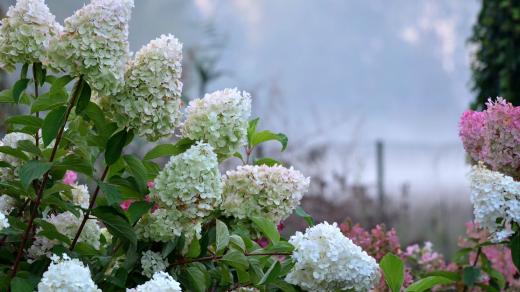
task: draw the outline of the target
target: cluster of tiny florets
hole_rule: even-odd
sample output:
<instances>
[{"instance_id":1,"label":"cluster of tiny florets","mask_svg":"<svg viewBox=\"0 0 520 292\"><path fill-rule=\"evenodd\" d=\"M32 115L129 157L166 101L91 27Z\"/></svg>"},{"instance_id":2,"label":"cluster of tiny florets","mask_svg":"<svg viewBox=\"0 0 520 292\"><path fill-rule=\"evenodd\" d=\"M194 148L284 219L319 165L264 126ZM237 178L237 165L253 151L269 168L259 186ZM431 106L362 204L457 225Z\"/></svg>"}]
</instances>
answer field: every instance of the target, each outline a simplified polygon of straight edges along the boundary
<instances>
[{"instance_id":1,"label":"cluster of tiny florets","mask_svg":"<svg viewBox=\"0 0 520 292\"><path fill-rule=\"evenodd\" d=\"M240 92L236 88L232 89L226 89L207 94L201 99L191 100L186 110L186 120L183 124L182 129L182 135L194 140L202 140L212 145L217 153L227 156L229 156L240 150L240 147L246 144L248 122L251 112L251 101L250 94L244 91Z\"/></svg>"},{"instance_id":2,"label":"cluster of tiny florets","mask_svg":"<svg viewBox=\"0 0 520 292\"><path fill-rule=\"evenodd\" d=\"M514 233L509 226L513 222L520 223L520 182L516 182L510 177L501 173L487 169L483 164L474 166L470 175L471 193L471 199L474 209L475 222L488 231L491 235L493 240L498 242L506 239Z\"/></svg>"},{"instance_id":3,"label":"cluster of tiny florets","mask_svg":"<svg viewBox=\"0 0 520 292\"><path fill-rule=\"evenodd\" d=\"M162 137L171 136L180 122L181 114L180 108L182 103L181 99L182 85L181 77L182 67L182 45L173 35L162 35L161 37L151 41L135 54L135 59L130 62L125 75L125 85L123 91L118 95L101 99L101 105L114 113L116 122L121 126L136 130L138 135L145 137L150 141L154 141Z\"/></svg>"},{"instance_id":4,"label":"cluster of tiny florets","mask_svg":"<svg viewBox=\"0 0 520 292\"><path fill-rule=\"evenodd\" d=\"M277 223L288 217L299 204L304 194L308 190L310 179L298 171L292 168L287 168L278 165L272 166L263 165L259 166L243 165L245 166L239 166L236 170L228 171L224 179L224 184L223 201L221 207L225 215L234 217L238 219L243 219L247 217L260 216L267 218Z\"/></svg>"},{"instance_id":5,"label":"cluster of tiny florets","mask_svg":"<svg viewBox=\"0 0 520 292\"><path fill-rule=\"evenodd\" d=\"M149 292L153 291L170 292L181 292L182 290L179 283L168 274L165 272L159 272L154 274L152 279L151 279L145 283L140 285L135 288L125 290L128 292Z\"/></svg>"},{"instance_id":6,"label":"cluster of tiny florets","mask_svg":"<svg viewBox=\"0 0 520 292\"><path fill-rule=\"evenodd\" d=\"M154 274L158 272L165 271L169 264L167 259L163 259L162 254L149 250L142 253L141 261L141 265L142 269L141 273L146 277L151 278Z\"/></svg>"},{"instance_id":7,"label":"cluster of tiny florets","mask_svg":"<svg viewBox=\"0 0 520 292\"><path fill-rule=\"evenodd\" d=\"M64 21L64 30L59 38L53 39L50 44L49 53L49 63L61 70L67 71L76 76L82 75L91 87L102 95L110 95L118 93L124 84L124 71L129 58L128 23L130 19L131 9L134 5L133 0L92 0L89 4L78 10L71 16Z\"/></svg>"},{"instance_id":8,"label":"cluster of tiny florets","mask_svg":"<svg viewBox=\"0 0 520 292\"><path fill-rule=\"evenodd\" d=\"M290 238L289 242L295 247L292 257L295 263L294 267L285 278L287 282L299 286L303 289L309 291L336 291L340 290L365 291L370 291L378 282L380 277L379 268L377 262L358 246L342 234L336 224L331 225L325 222L309 228L304 233L298 232Z\"/></svg>"},{"instance_id":9,"label":"cluster of tiny florets","mask_svg":"<svg viewBox=\"0 0 520 292\"><path fill-rule=\"evenodd\" d=\"M1 195L0 198L0 212L4 213L5 214L9 214L15 206L16 202L16 200L10 196L6 195Z\"/></svg>"},{"instance_id":10,"label":"cluster of tiny florets","mask_svg":"<svg viewBox=\"0 0 520 292\"><path fill-rule=\"evenodd\" d=\"M0 26L0 66L9 71L14 70L17 63L26 64L38 63L44 61L49 44L49 40L57 36L60 32L62 28L55 20L55 16L51 13L43 0L18 0L15 6L8 7L7 17L2 20Z\"/></svg>"},{"instance_id":11,"label":"cluster of tiny florets","mask_svg":"<svg viewBox=\"0 0 520 292\"><path fill-rule=\"evenodd\" d=\"M476 161L481 161L490 166L493 170L497 170L507 174L517 174L520 170L520 107L516 107L501 98L497 98L494 102L489 100L487 104L487 109L483 112L475 112L469 111L464 113L460 122L460 135L466 151Z\"/></svg>"},{"instance_id":12,"label":"cluster of tiny florets","mask_svg":"<svg viewBox=\"0 0 520 292\"><path fill-rule=\"evenodd\" d=\"M16 175L16 168L21 165L21 160L18 158L5 153L0 153L0 160L9 163L13 168L4 167L0 168L0 178L4 180L13 179ZM23 133L17 132L13 132L5 135L0 142L0 146L7 146L13 148L18 148L18 142L24 140L28 140L34 143L34 138L30 135Z\"/></svg>"},{"instance_id":13,"label":"cluster of tiny florets","mask_svg":"<svg viewBox=\"0 0 520 292\"><path fill-rule=\"evenodd\" d=\"M82 216L77 217L69 211L55 215L51 215L44 220L53 225L58 232L66 236L71 240L73 239L82 221ZM99 249L100 245L100 240L101 230L95 220L89 219L86 223L78 240L79 242L83 242L91 246L96 249ZM51 240L44 236L37 235L32 245L27 252L29 258L33 260L43 255L50 256L50 249L59 242L56 240ZM37 233L42 229L38 229Z\"/></svg>"},{"instance_id":14,"label":"cluster of tiny florets","mask_svg":"<svg viewBox=\"0 0 520 292\"><path fill-rule=\"evenodd\" d=\"M101 292L92 279L90 269L77 259L72 259L64 253L61 258L55 255L51 257L52 262L43 276L38 286L38 292L54 292L58 291L65 292Z\"/></svg>"},{"instance_id":15,"label":"cluster of tiny florets","mask_svg":"<svg viewBox=\"0 0 520 292\"><path fill-rule=\"evenodd\" d=\"M3 212L0 212L0 231L6 228L9 228L10 226L9 221L8 223L8 218L6 216Z\"/></svg>"},{"instance_id":16,"label":"cluster of tiny florets","mask_svg":"<svg viewBox=\"0 0 520 292\"><path fill-rule=\"evenodd\" d=\"M212 148L209 144L199 142L183 153L172 157L154 181L153 195L159 205L159 209L144 216L140 225L137 229L139 234L143 237L155 240L168 240L183 233L186 237L188 242L194 236L200 236L201 223L221 201L222 186L217 157Z\"/></svg>"},{"instance_id":17,"label":"cluster of tiny florets","mask_svg":"<svg viewBox=\"0 0 520 292\"><path fill-rule=\"evenodd\" d=\"M90 200L90 194L87 186L85 185L80 185L73 183L75 184L71 184L70 197L68 193L62 193L62 198L68 201L85 209L88 208Z\"/></svg>"}]
</instances>

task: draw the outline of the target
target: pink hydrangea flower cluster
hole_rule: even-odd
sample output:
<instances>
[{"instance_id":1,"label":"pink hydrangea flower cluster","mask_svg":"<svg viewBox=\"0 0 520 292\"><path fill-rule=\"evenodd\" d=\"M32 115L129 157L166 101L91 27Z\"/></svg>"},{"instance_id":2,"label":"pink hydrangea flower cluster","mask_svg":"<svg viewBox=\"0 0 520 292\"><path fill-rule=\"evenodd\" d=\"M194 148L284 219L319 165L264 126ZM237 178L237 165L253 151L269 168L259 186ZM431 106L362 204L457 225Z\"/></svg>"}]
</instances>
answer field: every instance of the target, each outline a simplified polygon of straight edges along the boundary
<instances>
[{"instance_id":1,"label":"pink hydrangea flower cluster","mask_svg":"<svg viewBox=\"0 0 520 292\"><path fill-rule=\"evenodd\" d=\"M76 184L77 180L78 177L76 172L69 170L68 169L65 173L63 180L63 183L68 185L72 185Z\"/></svg>"},{"instance_id":2,"label":"pink hydrangea flower cluster","mask_svg":"<svg viewBox=\"0 0 520 292\"><path fill-rule=\"evenodd\" d=\"M380 261L384 255L390 252L397 255L401 255L402 252L400 246L400 242L395 229L386 230L385 225L376 225L372 230L368 231L363 228L358 224L353 225L350 223L344 223L340 225L341 231L357 245L361 247L370 255L378 261Z\"/></svg>"},{"instance_id":3,"label":"pink hydrangea flower cluster","mask_svg":"<svg viewBox=\"0 0 520 292\"><path fill-rule=\"evenodd\" d=\"M492 267L503 275L508 283L508 287L515 290L520 288L520 278L516 278L517 271L512 261L511 250L503 245L494 245L490 246L486 246L482 248L482 253L485 254L491 263ZM480 244L488 241L489 233L472 222L468 222L466 225L466 236L460 238L458 243L461 248L473 248L476 244ZM477 253L472 253L469 257L469 262L473 263Z\"/></svg>"},{"instance_id":4,"label":"pink hydrangea flower cluster","mask_svg":"<svg viewBox=\"0 0 520 292\"><path fill-rule=\"evenodd\" d=\"M489 100L487 104L487 111L479 112L468 111L463 114L460 121L460 135L465 149L472 158L476 161L482 161L491 166L493 170L503 171L504 173L509 174L518 172L520 168L520 107L516 107L499 97L496 101Z\"/></svg>"}]
</instances>

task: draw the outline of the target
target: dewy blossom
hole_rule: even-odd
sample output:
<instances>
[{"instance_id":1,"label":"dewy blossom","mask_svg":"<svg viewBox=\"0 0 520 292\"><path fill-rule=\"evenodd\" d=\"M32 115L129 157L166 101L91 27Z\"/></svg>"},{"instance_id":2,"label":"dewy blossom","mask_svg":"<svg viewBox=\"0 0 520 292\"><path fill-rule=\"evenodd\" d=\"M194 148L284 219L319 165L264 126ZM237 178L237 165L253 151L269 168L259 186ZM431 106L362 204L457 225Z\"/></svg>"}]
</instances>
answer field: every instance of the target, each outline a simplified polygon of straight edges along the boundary
<instances>
[{"instance_id":1,"label":"dewy blossom","mask_svg":"<svg viewBox=\"0 0 520 292\"><path fill-rule=\"evenodd\" d=\"M14 70L17 63L22 64L40 63L45 59L46 51L48 48L50 39L56 37L60 32L62 28L55 20L55 16L51 14L48 8L43 0L18 0L15 6L10 6L7 12L7 17L2 20L0 26L0 66L9 71Z\"/></svg>"},{"instance_id":2,"label":"dewy blossom","mask_svg":"<svg viewBox=\"0 0 520 292\"><path fill-rule=\"evenodd\" d=\"M255 216L261 216L270 219L273 223L277 223L287 218L300 203L304 193L308 190L310 179L292 168L287 168L278 165L272 166L263 165L259 166L243 165L245 166L239 166L236 170L228 171L224 179L224 186L223 201L221 207L225 215L234 217L238 219L242 219Z\"/></svg>"},{"instance_id":3,"label":"dewy blossom","mask_svg":"<svg viewBox=\"0 0 520 292\"><path fill-rule=\"evenodd\" d=\"M61 70L67 71L72 75L77 76L82 75L90 86L101 95L112 95L117 93L121 90L124 83L124 72L129 56L128 29L128 23L130 19L131 9L134 5L133 0L92 0L89 4L78 10L64 21L64 31L59 37L51 41L49 51L49 63Z\"/></svg>"},{"instance_id":4,"label":"dewy blossom","mask_svg":"<svg viewBox=\"0 0 520 292\"><path fill-rule=\"evenodd\" d=\"M73 239L82 221L82 216L77 217L69 211L55 215L51 215L47 218L43 219L54 226L58 232L66 236L71 240ZM50 250L59 242L55 240L51 240L46 237L38 234L31 247L27 251L28 258L34 260L43 255L50 256ZM88 244L96 249L100 249L100 241L101 231L99 226L95 220L89 219L86 223L80 236L78 241ZM37 235L41 229L37 229Z\"/></svg>"},{"instance_id":5,"label":"dewy blossom","mask_svg":"<svg viewBox=\"0 0 520 292\"><path fill-rule=\"evenodd\" d=\"M52 262L43 276L38 286L38 291L41 292L101 292L92 279L90 269L77 259L72 259L64 253L61 258L55 255L51 257Z\"/></svg>"},{"instance_id":6,"label":"dewy blossom","mask_svg":"<svg viewBox=\"0 0 520 292\"><path fill-rule=\"evenodd\" d=\"M179 283L175 280L168 274L164 272L159 272L154 274L152 279L143 284L139 285L135 288L125 290L128 292L150 292L154 291L169 292L181 292L182 290Z\"/></svg>"},{"instance_id":7,"label":"dewy blossom","mask_svg":"<svg viewBox=\"0 0 520 292\"><path fill-rule=\"evenodd\" d=\"M516 182L510 177L495 171L489 170L481 163L473 167L470 176L471 199L474 209L475 222L488 231L491 235L493 240L498 242L506 239L514 233L510 228L511 222L520 222L520 182Z\"/></svg>"},{"instance_id":8,"label":"dewy blossom","mask_svg":"<svg viewBox=\"0 0 520 292\"><path fill-rule=\"evenodd\" d=\"M218 206L221 200L222 186L217 157L212 148L209 144L199 142L180 155L172 156L164 168L156 177L152 195L154 200L159 204L159 208L152 213L145 214L136 228L139 236L156 241L166 241L181 234L185 235L188 244L194 236L199 237L203 220Z\"/></svg>"},{"instance_id":9,"label":"dewy blossom","mask_svg":"<svg viewBox=\"0 0 520 292\"><path fill-rule=\"evenodd\" d=\"M287 282L299 286L303 289L309 291L336 291L341 290L364 291L370 291L378 282L380 278L379 268L377 262L358 246L354 244L351 240L343 235L335 223L331 225L326 222L309 228L304 233L298 232L288 240L295 247L292 257L295 263L294 267L285 278Z\"/></svg>"},{"instance_id":10,"label":"dewy blossom","mask_svg":"<svg viewBox=\"0 0 520 292\"><path fill-rule=\"evenodd\" d=\"M251 101L250 94L245 91L241 92L236 89L226 89L207 94L201 99L191 100L186 110L186 120L183 124L182 129L183 136L195 140L202 140L212 145L217 153L227 156L233 155L237 151L246 144L248 122L251 112Z\"/></svg>"},{"instance_id":11,"label":"dewy blossom","mask_svg":"<svg viewBox=\"0 0 520 292\"><path fill-rule=\"evenodd\" d=\"M107 105L115 115L115 120L120 126L136 130L138 135L145 137L151 141L172 135L180 122L181 114L180 110L182 101L181 102L182 84L181 79L182 63L182 45L173 35L162 35L161 37L151 41L135 54L135 58L129 65L125 75L125 87L121 93L113 97L108 97L102 101L103 106Z\"/></svg>"},{"instance_id":12,"label":"dewy blossom","mask_svg":"<svg viewBox=\"0 0 520 292\"><path fill-rule=\"evenodd\" d=\"M16 177L16 168L20 166L21 162L19 158L10 155L5 153L0 153L0 161L4 161L10 164L14 168L10 168L4 167L0 168L0 179L7 180ZM7 146L13 148L17 148L20 141L24 140L28 140L34 143L34 138L30 135L24 133L16 132L12 132L5 135L0 142L0 146Z\"/></svg>"},{"instance_id":13,"label":"dewy blossom","mask_svg":"<svg viewBox=\"0 0 520 292\"><path fill-rule=\"evenodd\" d=\"M141 273L148 278L152 278L153 275L158 272L165 271L169 264L167 259L163 259L162 254L149 250L144 252L143 253L141 259L141 265L142 269Z\"/></svg>"}]
</instances>

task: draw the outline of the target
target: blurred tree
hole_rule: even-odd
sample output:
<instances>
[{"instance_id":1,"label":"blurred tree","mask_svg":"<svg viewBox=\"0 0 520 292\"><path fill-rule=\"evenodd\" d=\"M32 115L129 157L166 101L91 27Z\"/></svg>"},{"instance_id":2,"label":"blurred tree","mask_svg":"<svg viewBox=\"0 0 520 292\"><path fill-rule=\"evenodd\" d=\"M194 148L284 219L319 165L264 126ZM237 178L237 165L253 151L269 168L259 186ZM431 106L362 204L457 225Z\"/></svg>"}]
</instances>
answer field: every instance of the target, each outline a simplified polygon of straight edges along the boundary
<instances>
[{"instance_id":1,"label":"blurred tree","mask_svg":"<svg viewBox=\"0 0 520 292\"><path fill-rule=\"evenodd\" d=\"M472 88L477 95L476 99L471 106L474 109L483 109L488 98L493 97L501 96L516 105L520 105L520 0L482 0L482 8L478 16L477 22L473 28L473 34L469 41L476 46L475 56L471 66L473 78Z\"/></svg>"}]
</instances>

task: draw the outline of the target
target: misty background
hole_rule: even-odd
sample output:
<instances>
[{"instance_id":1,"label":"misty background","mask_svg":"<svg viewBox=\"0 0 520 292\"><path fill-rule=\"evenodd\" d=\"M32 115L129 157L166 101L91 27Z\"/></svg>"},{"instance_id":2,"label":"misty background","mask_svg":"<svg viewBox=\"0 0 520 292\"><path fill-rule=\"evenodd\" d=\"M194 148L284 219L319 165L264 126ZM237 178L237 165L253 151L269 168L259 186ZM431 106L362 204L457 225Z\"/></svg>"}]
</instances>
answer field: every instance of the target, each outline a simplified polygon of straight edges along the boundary
<instances>
[{"instance_id":1,"label":"misty background","mask_svg":"<svg viewBox=\"0 0 520 292\"><path fill-rule=\"evenodd\" d=\"M150 40L171 32L184 43L184 66L185 95L191 99L201 97L203 93L227 87L237 87L250 92L254 98L253 115L262 117L260 127L287 134L289 138L289 149L280 155L277 144L262 151L292 164L311 178L312 189L303 207L319 219L343 220L349 217L369 227L382 218L387 224L397 228L404 244L415 241L430 240L449 256L456 247L457 235L463 232L465 222L472 218L466 174L469 170L458 134L458 119L474 97L469 88L471 47L467 43L480 5L479 1L427 0L369 0L283 0L157 0L151 1L135 0L130 29L130 47L135 52ZM376 140L383 143L384 194L387 214L381 218L375 205L377 199ZM87 1L46 0L47 4L60 22ZM0 5L4 12L15 0L4 0ZM335 207L334 211L316 206Z\"/></svg>"}]
</instances>

